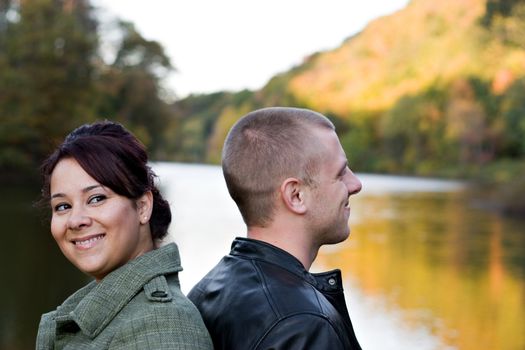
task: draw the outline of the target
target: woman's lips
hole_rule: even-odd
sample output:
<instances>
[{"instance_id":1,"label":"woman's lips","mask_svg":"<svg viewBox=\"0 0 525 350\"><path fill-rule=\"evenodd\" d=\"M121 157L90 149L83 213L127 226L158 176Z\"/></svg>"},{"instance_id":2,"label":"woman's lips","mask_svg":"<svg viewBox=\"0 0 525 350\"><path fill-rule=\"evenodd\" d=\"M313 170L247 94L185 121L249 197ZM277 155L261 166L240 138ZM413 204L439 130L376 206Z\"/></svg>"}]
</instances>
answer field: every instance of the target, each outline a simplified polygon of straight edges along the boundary
<instances>
[{"instance_id":1,"label":"woman's lips","mask_svg":"<svg viewBox=\"0 0 525 350\"><path fill-rule=\"evenodd\" d=\"M77 247L83 249L88 249L92 247L98 243L99 241L105 237L105 234L95 234L97 235L93 235L80 238L72 240L72 243Z\"/></svg>"}]
</instances>

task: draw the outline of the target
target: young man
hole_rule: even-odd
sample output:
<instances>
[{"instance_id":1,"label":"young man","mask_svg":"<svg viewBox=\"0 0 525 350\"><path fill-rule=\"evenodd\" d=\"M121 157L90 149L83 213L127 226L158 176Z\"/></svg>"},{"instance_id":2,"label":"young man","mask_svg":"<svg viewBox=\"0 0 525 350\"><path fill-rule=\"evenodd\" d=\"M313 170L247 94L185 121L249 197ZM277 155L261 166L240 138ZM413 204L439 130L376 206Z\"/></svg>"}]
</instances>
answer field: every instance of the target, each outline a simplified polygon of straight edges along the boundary
<instances>
[{"instance_id":1,"label":"young man","mask_svg":"<svg viewBox=\"0 0 525 350\"><path fill-rule=\"evenodd\" d=\"M254 111L241 118L231 129L224 144L222 166L229 193L236 203L247 226L247 238L238 238L234 240L230 254L224 257L189 293L189 297L199 309L213 340L215 349L317 349L360 349L351 324L344 298L340 271L336 270L314 275L308 271L322 245L339 243L347 238L350 232L348 222L350 213L349 196L361 191L361 183L348 167L346 156L340 144L333 125L327 118L315 112L303 109L274 107Z\"/></svg>"}]
</instances>

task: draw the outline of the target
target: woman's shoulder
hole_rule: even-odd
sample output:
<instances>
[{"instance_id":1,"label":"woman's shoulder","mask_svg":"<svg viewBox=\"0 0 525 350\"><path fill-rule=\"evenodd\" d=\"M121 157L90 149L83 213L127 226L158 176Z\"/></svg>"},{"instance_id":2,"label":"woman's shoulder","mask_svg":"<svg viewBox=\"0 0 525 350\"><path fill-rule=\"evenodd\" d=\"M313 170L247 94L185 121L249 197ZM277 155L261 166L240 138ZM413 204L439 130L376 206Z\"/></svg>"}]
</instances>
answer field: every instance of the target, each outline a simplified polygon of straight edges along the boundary
<instances>
[{"instance_id":1,"label":"woman's shoulder","mask_svg":"<svg viewBox=\"0 0 525 350\"><path fill-rule=\"evenodd\" d=\"M182 319L188 321L192 319L201 319L200 315L197 309L185 295L181 292L178 284L178 280L173 280L169 276L161 275L154 278L143 286L142 290L123 308L122 313L126 315L125 319L129 320L156 317L161 319L168 318L174 321Z\"/></svg>"},{"instance_id":2,"label":"woman's shoulder","mask_svg":"<svg viewBox=\"0 0 525 350\"><path fill-rule=\"evenodd\" d=\"M115 321L118 325L119 330L115 337L115 341L125 343L141 343L147 339L147 343L168 342L162 345L170 345L170 341L174 341L178 347L182 343L196 349L211 349L211 342L207 330L197 309L182 293L179 288L172 288L168 282L165 276L158 276L145 285L142 291L135 296L121 311Z\"/></svg>"}]
</instances>

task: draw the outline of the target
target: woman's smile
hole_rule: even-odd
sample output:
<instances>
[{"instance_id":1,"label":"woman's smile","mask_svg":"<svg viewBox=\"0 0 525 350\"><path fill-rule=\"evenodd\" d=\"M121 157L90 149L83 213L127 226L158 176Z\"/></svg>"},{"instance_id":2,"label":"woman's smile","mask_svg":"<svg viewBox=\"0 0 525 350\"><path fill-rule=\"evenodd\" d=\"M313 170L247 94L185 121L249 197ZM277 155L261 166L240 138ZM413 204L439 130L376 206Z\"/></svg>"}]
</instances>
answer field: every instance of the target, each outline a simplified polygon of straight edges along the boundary
<instances>
[{"instance_id":1,"label":"woman's smile","mask_svg":"<svg viewBox=\"0 0 525 350\"><path fill-rule=\"evenodd\" d=\"M80 238L73 239L71 242L78 248L81 249L89 249L93 247L99 243L99 241L105 238L105 234L95 234L97 235L93 235Z\"/></svg>"},{"instance_id":2,"label":"woman's smile","mask_svg":"<svg viewBox=\"0 0 525 350\"><path fill-rule=\"evenodd\" d=\"M75 159L65 158L56 165L51 177L51 206L53 210L51 224L51 232L65 256L82 271L100 280L112 271L153 248L149 224L141 223L141 211L138 202L117 194L107 187L99 183L86 172Z\"/></svg>"}]
</instances>

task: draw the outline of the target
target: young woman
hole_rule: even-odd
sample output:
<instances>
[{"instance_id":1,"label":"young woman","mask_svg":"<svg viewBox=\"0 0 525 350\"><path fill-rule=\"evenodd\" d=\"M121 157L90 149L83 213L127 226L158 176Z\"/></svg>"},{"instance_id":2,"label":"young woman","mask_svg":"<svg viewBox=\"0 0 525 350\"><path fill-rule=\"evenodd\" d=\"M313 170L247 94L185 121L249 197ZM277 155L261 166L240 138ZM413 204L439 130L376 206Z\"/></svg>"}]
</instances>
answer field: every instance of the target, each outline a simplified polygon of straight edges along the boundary
<instances>
[{"instance_id":1,"label":"young woman","mask_svg":"<svg viewBox=\"0 0 525 350\"><path fill-rule=\"evenodd\" d=\"M207 331L198 311L180 291L178 275L181 268L177 245L171 243L157 249L155 242L165 236L171 220L170 206L162 197L154 183L155 175L147 164L148 159L144 146L120 124L109 122L101 122L76 128L43 164L41 169L43 180L42 195L51 207L51 233L66 258L81 271L93 277L94 281L76 292L55 310L42 316L37 337L36 349L211 349L212 345Z\"/></svg>"}]
</instances>

